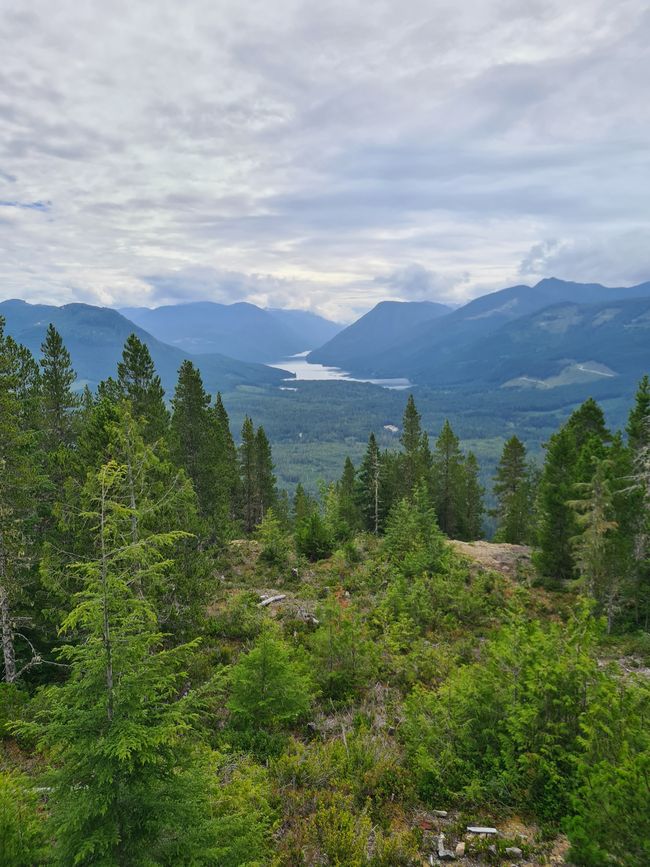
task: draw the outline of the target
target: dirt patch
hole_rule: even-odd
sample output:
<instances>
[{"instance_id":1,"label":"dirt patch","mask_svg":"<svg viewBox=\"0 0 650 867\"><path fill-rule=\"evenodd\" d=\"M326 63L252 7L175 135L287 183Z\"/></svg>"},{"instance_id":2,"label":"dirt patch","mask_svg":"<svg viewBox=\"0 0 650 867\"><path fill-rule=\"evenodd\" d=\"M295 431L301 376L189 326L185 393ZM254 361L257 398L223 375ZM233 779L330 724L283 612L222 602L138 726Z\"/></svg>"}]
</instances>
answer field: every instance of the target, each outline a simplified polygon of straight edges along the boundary
<instances>
[{"instance_id":1,"label":"dirt patch","mask_svg":"<svg viewBox=\"0 0 650 867\"><path fill-rule=\"evenodd\" d=\"M484 569L496 571L512 579L531 576L533 572L532 559L532 549L528 546L503 543L493 543L484 541L466 542L451 539L450 543L456 552L472 560Z\"/></svg>"}]
</instances>

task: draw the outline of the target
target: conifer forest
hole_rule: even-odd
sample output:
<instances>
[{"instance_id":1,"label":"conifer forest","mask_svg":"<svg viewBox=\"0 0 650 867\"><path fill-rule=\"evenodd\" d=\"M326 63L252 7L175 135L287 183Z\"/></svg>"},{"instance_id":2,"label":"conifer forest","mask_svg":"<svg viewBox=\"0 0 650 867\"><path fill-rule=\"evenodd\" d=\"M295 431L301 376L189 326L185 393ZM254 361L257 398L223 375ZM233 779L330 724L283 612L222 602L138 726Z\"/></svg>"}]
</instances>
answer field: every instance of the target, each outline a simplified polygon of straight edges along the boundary
<instances>
[{"instance_id":1,"label":"conifer forest","mask_svg":"<svg viewBox=\"0 0 650 867\"><path fill-rule=\"evenodd\" d=\"M345 460L337 481L322 483L318 496L304 486L279 490L269 437L253 417L233 431L221 394L208 394L196 365L183 360L173 394L165 394L148 349L134 334L127 339L118 369L95 390L78 391L68 349L52 324L37 358L5 333L0 319L0 630L3 654L0 693L0 864L4 867L119 867L309 867L403 867L451 861L473 865L569 863L586 867L650 865L650 381L646 375L630 395L626 429L612 431L598 402L588 398L547 441L541 462L516 435L506 439L494 476L486 487L476 456L463 448L449 421L429 437L412 395L405 402L398 447L384 451L371 430L362 461Z\"/></svg>"}]
</instances>

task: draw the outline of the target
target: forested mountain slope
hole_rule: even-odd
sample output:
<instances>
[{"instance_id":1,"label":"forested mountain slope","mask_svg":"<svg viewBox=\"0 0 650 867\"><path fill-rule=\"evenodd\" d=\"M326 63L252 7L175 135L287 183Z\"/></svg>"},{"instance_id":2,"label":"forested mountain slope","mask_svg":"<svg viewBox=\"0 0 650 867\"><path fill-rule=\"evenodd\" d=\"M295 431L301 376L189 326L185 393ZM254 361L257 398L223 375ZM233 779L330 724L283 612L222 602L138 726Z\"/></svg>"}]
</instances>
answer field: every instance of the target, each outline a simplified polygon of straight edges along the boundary
<instances>
[{"instance_id":1,"label":"forested mountain slope","mask_svg":"<svg viewBox=\"0 0 650 867\"><path fill-rule=\"evenodd\" d=\"M93 387L112 373L121 355L123 344L130 333L136 333L149 348L165 388L172 391L181 362L189 356L186 352L162 342L114 310L83 304L68 304L60 307L27 303L19 300L0 302L0 315L6 319L6 331L36 354L44 338L48 324L53 323L62 335L68 347L79 379ZM242 362L219 354L203 355L198 362L208 388L211 392L230 389L239 384L261 385L278 383L289 374L258 364Z\"/></svg>"},{"instance_id":2,"label":"forested mountain slope","mask_svg":"<svg viewBox=\"0 0 650 867\"><path fill-rule=\"evenodd\" d=\"M419 326L414 326L402 340L388 345L380 341L364 345L364 352L353 356L352 372L382 376L405 376L415 382L432 384L453 382L465 362L470 366L474 363L493 365L498 356L493 349L499 345L499 338L495 337L493 346L481 342L491 335L497 335L505 326L561 302L577 305L590 305L634 299L650 299L650 282L627 288L611 288L596 284L578 284L551 278L543 280L532 287L522 285L507 288L478 298L438 319L433 319ZM342 342L351 329L347 329L334 339ZM339 366L335 354L328 355L329 363ZM567 344L567 357L573 357ZM492 354L486 354L488 346Z\"/></svg>"},{"instance_id":3,"label":"forested mountain slope","mask_svg":"<svg viewBox=\"0 0 650 867\"><path fill-rule=\"evenodd\" d=\"M370 311L338 334L324 346L311 352L308 357L309 361L329 365L356 372L367 371L373 357L387 348L412 339L414 333L425 323L448 315L451 308L432 302L405 302L385 301L379 303Z\"/></svg>"}]
</instances>

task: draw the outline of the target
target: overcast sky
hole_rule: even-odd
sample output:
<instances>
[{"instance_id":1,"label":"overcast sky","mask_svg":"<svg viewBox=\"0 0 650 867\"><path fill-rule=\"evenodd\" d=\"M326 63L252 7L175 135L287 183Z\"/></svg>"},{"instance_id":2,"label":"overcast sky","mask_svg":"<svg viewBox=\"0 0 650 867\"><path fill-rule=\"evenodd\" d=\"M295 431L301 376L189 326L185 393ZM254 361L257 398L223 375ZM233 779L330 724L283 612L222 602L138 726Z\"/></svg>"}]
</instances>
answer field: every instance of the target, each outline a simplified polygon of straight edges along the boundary
<instances>
[{"instance_id":1,"label":"overcast sky","mask_svg":"<svg viewBox=\"0 0 650 867\"><path fill-rule=\"evenodd\" d=\"M452 0L302 0L124 0L0 0L0 298L121 305L146 305L204 298L310 308L345 321L383 298L427 299L457 302L491 289L548 276L625 285L650 279L650 11L646 0Z\"/></svg>"}]
</instances>

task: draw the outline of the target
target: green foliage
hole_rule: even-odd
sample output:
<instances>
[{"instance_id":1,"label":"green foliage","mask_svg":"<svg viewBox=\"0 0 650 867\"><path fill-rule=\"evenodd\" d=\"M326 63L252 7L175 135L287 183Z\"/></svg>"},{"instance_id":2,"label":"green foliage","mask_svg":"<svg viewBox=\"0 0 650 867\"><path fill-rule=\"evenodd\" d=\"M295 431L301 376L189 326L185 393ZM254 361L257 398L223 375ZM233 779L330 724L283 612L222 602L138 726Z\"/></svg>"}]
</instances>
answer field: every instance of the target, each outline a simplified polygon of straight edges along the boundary
<instances>
[{"instance_id":1,"label":"green foliage","mask_svg":"<svg viewBox=\"0 0 650 867\"><path fill-rule=\"evenodd\" d=\"M310 639L310 647L314 661L317 680L323 695L335 701L344 700L358 694L365 685L369 682L376 667L374 649L361 619L351 608L335 598L330 598L317 612L319 627Z\"/></svg>"},{"instance_id":2,"label":"green foliage","mask_svg":"<svg viewBox=\"0 0 650 867\"><path fill-rule=\"evenodd\" d=\"M568 813L570 798L575 786L575 758L580 749L581 724L588 707L589 692L599 680L593 652L596 631L590 612L585 608L566 631L554 625L545 629L537 622L518 617L487 645L482 661L456 670L436 692L417 687L406 703L405 741L421 791L428 800L450 799L474 805L486 800L533 811L544 820L554 821Z\"/></svg>"},{"instance_id":3,"label":"green foliage","mask_svg":"<svg viewBox=\"0 0 650 867\"><path fill-rule=\"evenodd\" d=\"M306 715L310 708L314 697L313 681L305 662L297 653L268 627L261 634L249 651L241 656L229 674L229 695L227 707L236 726L250 731L261 730L276 731L287 727Z\"/></svg>"},{"instance_id":4,"label":"green foliage","mask_svg":"<svg viewBox=\"0 0 650 867\"><path fill-rule=\"evenodd\" d=\"M531 541L533 530L532 522L533 514L533 488L530 469L526 459L526 447L514 434L504 445L500 460L494 478L494 493L498 504L493 514L497 519L497 530L495 540L513 544L526 544Z\"/></svg>"},{"instance_id":5,"label":"green foliage","mask_svg":"<svg viewBox=\"0 0 650 867\"><path fill-rule=\"evenodd\" d=\"M327 525L318 511L314 511L297 524L295 530L295 539L297 552L313 562L329 557L334 549L334 540Z\"/></svg>"},{"instance_id":6,"label":"green foliage","mask_svg":"<svg viewBox=\"0 0 650 867\"><path fill-rule=\"evenodd\" d=\"M33 782L23 775L0 770L0 863L5 867L33 867L33 865L45 863L46 853L46 833L44 817L38 808L38 800Z\"/></svg>"},{"instance_id":7,"label":"green foliage","mask_svg":"<svg viewBox=\"0 0 650 867\"><path fill-rule=\"evenodd\" d=\"M582 750L577 761L577 787L573 803L575 814L567 823L572 847L570 856L573 863L587 867L602 867L614 863L632 867L640 867L650 862L650 729L647 722L650 709L650 687L646 681L627 681L616 673L611 677L603 679L582 721Z\"/></svg>"},{"instance_id":8,"label":"green foliage","mask_svg":"<svg viewBox=\"0 0 650 867\"><path fill-rule=\"evenodd\" d=\"M286 568L289 558L290 540L283 528L273 509L269 507L256 531L256 538L261 543L260 559L272 566L282 569Z\"/></svg>"}]
</instances>

